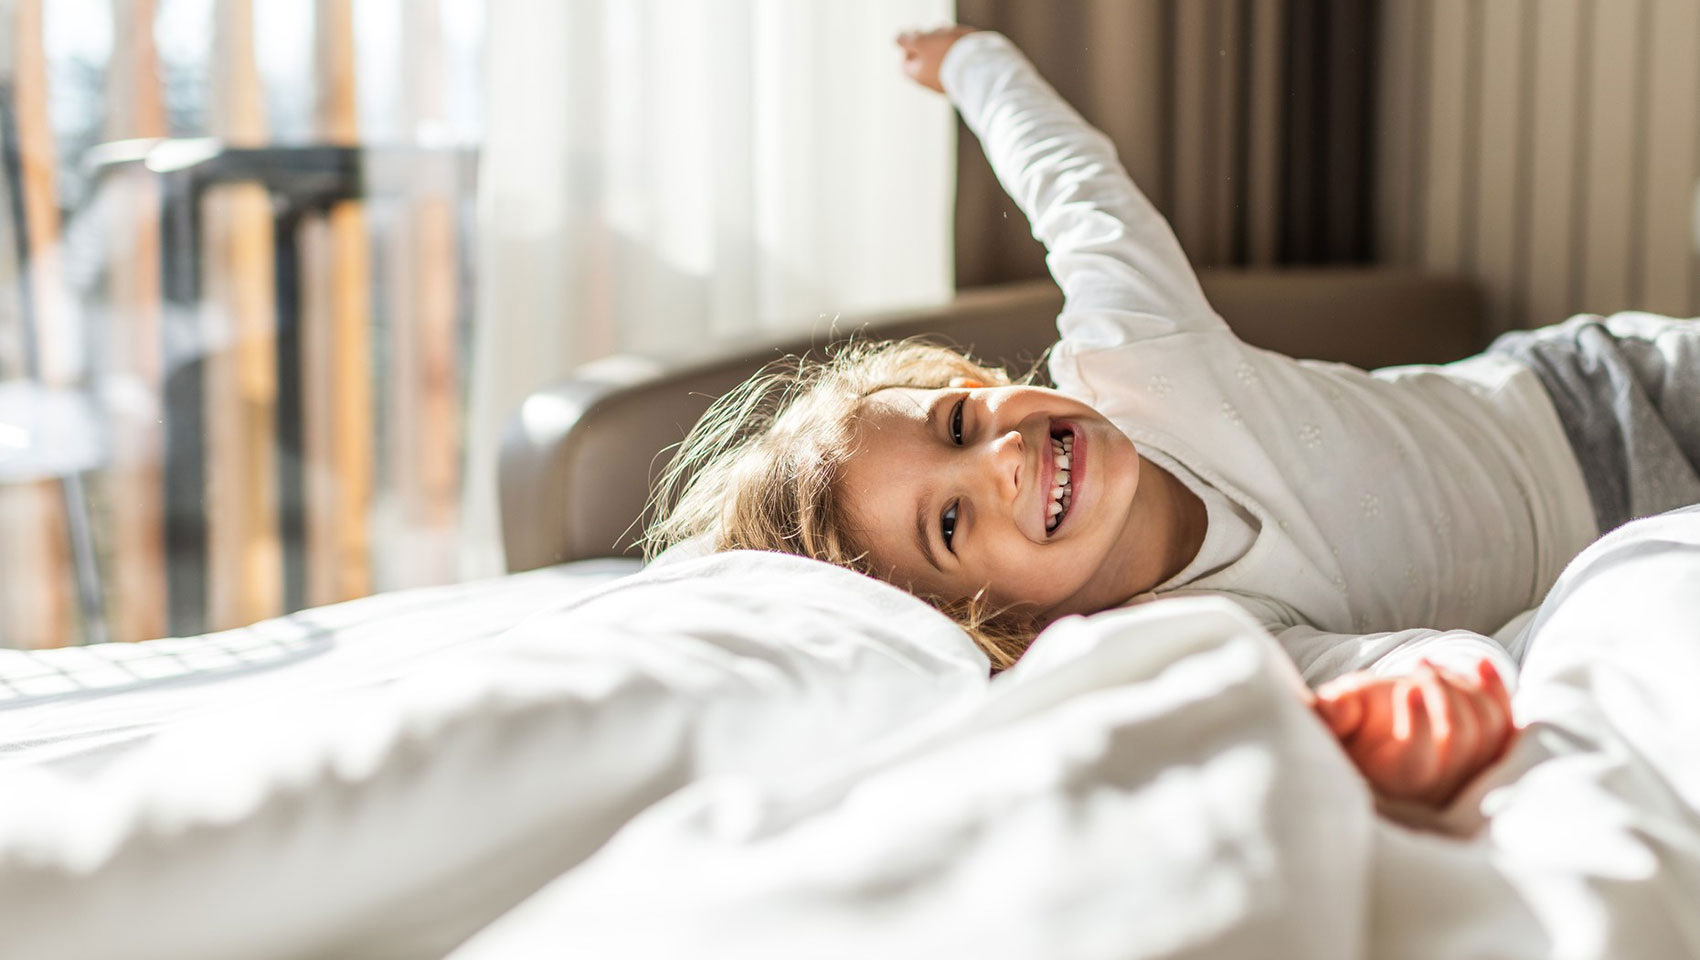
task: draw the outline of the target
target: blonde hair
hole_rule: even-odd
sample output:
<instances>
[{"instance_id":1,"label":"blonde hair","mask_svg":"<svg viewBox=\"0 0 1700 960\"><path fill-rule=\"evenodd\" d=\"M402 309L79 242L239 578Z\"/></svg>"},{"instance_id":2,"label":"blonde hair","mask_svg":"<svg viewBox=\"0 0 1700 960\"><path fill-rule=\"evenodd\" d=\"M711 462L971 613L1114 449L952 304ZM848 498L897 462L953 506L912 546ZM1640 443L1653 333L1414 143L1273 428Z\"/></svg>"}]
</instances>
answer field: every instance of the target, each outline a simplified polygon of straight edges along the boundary
<instances>
[{"instance_id":1,"label":"blonde hair","mask_svg":"<svg viewBox=\"0 0 1700 960\"><path fill-rule=\"evenodd\" d=\"M716 401L690 431L659 478L645 514L651 518L644 540L646 559L689 537L710 536L714 550L752 549L798 554L878 576L860 545L837 483L852 454L853 417L864 397L895 386L936 390L961 377L995 387L1013 382L1005 370L980 364L960 351L919 338L896 341L851 341L832 349L823 361L794 356L775 361ZM965 599L919 595L958 622L985 652L995 672L1014 664L1038 630L1034 617L1014 609L992 610L982 593Z\"/></svg>"}]
</instances>

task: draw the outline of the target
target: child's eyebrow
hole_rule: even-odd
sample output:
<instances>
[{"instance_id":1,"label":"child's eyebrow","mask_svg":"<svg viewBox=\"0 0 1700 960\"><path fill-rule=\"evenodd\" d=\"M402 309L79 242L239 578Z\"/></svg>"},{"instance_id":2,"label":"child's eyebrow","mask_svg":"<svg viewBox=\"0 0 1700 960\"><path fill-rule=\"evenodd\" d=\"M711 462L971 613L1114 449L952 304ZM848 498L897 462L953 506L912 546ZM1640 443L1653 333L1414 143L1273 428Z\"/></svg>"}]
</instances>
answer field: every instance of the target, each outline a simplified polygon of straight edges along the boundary
<instances>
[{"instance_id":1,"label":"child's eyebrow","mask_svg":"<svg viewBox=\"0 0 1700 960\"><path fill-rule=\"evenodd\" d=\"M916 532L917 540L923 555L936 571L943 573L933 551L928 533L930 516L927 504L932 500L930 490L923 490L918 501L916 515Z\"/></svg>"},{"instance_id":2,"label":"child's eyebrow","mask_svg":"<svg viewBox=\"0 0 1700 960\"><path fill-rule=\"evenodd\" d=\"M933 499L931 488L925 487L919 493L916 515L916 536L921 552L930 565L939 573L944 573L934 552L929 534L930 524L928 505ZM925 439L929 440L936 435L936 425L937 413L943 400L943 394L939 394L931 399L926 406L923 426Z\"/></svg>"}]
</instances>

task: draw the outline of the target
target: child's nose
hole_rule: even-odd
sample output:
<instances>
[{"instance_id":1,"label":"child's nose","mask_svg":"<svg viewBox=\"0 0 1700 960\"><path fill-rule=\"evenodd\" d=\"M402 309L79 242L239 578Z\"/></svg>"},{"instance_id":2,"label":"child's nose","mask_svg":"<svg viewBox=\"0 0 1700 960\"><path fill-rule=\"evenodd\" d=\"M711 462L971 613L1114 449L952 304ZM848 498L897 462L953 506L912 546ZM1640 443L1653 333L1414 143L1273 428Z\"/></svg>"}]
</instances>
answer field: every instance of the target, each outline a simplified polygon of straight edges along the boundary
<instances>
[{"instance_id":1,"label":"child's nose","mask_svg":"<svg viewBox=\"0 0 1700 960\"><path fill-rule=\"evenodd\" d=\"M991 449L994 475L1004 496L1013 496L1018 489L1026 458L1024 439L1018 429L1009 429L992 440Z\"/></svg>"},{"instance_id":2,"label":"child's nose","mask_svg":"<svg viewBox=\"0 0 1700 960\"><path fill-rule=\"evenodd\" d=\"M999 457L1018 456L1023 452L1024 442L1019 430L1012 427L993 439L992 445Z\"/></svg>"}]
</instances>

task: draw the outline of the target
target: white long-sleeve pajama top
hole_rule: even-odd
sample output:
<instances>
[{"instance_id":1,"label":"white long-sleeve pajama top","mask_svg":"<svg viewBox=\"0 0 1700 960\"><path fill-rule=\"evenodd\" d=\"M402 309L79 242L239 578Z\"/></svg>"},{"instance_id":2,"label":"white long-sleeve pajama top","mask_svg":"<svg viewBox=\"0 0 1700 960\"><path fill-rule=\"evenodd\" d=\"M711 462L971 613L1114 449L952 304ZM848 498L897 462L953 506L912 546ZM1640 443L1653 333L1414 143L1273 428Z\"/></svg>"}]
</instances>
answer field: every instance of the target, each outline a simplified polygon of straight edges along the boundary
<instances>
[{"instance_id":1,"label":"white long-sleeve pajama top","mask_svg":"<svg viewBox=\"0 0 1700 960\"><path fill-rule=\"evenodd\" d=\"M1042 79L1015 47L1000 35L982 31L957 40L941 66L941 84L981 142L1002 185L1029 219L1066 298L1050 369L1058 388L1094 406L1128 435L1139 450L1206 496L1212 526L1229 532L1204 549L1231 552L1217 562L1195 563L1157 594L1225 594L1250 610L1278 636L1312 684L1355 669L1402 670L1419 656L1464 668L1487 654L1510 679L1515 670L1504 649L1484 637L1541 600L1567 562L1597 535L1584 480L1550 400L1533 372L1505 358L1485 355L1442 366L1410 366L1366 372L1345 365L1293 359L1242 343L1213 311L1169 226L1127 176L1107 138L1084 122Z\"/></svg>"}]
</instances>

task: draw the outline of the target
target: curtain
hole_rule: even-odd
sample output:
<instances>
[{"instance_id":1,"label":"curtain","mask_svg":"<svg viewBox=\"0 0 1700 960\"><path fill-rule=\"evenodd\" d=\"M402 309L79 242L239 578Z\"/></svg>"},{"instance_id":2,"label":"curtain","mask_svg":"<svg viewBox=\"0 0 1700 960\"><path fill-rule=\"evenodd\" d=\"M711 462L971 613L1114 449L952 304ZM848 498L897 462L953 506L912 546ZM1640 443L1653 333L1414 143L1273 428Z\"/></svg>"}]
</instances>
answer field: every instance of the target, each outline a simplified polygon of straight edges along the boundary
<instances>
[{"instance_id":1,"label":"curtain","mask_svg":"<svg viewBox=\"0 0 1700 960\"><path fill-rule=\"evenodd\" d=\"M1573 313L1639 309L1680 316L1700 315L1700 45L1700 3L1695 0L1516 0L1472 4L1461 0L1411 0L1386 6L1382 27L1377 132L1385 159L1375 195L1379 256L1387 262L1470 276L1483 286L1493 331L1556 323Z\"/></svg>"},{"instance_id":2,"label":"curtain","mask_svg":"<svg viewBox=\"0 0 1700 960\"><path fill-rule=\"evenodd\" d=\"M875 0L853 3L798 3L787 0L498 0L489 6L486 136L480 172L476 312L468 419L463 576L500 572L494 474L502 428L528 392L589 361L620 351L684 352L759 330L803 329L825 318L941 301L952 293L951 209L954 142L947 103L902 79L893 37L902 28L951 20L950 0Z\"/></svg>"},{"instance_id":3,"label":"curtain","mask_svg":"<svg viewBox=\"0 0 1700 960\"><path fill-rule=\"evenodd\" d=\"M1092 123L1110 136L1130 174L1172 224L1195 266L1366 261L1371 258L1371 97L1377 5L1354 0L1083 0L1038 4L1016 0L960 0L957 11L962 22L1003 32L1025 51L1051 83ZM959 157L956 276L959 288L1044 276L1043 252L992 176L971 134L964 129Z\"/></svg>"}]
</instances>

